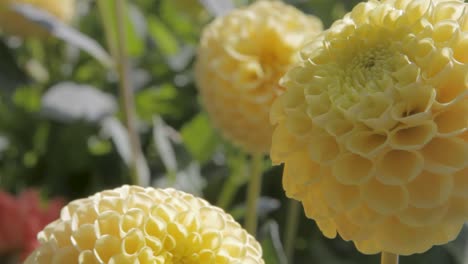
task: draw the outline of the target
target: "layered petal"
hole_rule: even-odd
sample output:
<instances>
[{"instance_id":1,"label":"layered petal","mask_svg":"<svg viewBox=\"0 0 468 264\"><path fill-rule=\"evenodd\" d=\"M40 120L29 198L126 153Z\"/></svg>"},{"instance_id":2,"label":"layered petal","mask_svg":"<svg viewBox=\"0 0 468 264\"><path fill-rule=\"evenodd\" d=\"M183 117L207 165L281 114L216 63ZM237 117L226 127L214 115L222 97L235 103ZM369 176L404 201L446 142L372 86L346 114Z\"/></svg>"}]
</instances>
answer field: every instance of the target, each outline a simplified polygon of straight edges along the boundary
<instances>
[{"instance_id":1,"label":"layered petal","mask_svg":"<svg viewBox=\"0 0 468 264\"><path fill-rule=\"evenodd\" d=\"M60 218L47 226L37 235L41 245L29 257L25 263L152 263L227 263L239 263L263 264L262 251L259 243L250 235L229 215L219 208L213 206L204 200L174 189L158 189L133 186L124 186L116 189L104 191L87 198L73 201L62 209Z\"/></svg>"},{"instance_id":2,"label":"layered petal","mask_svg":"<svg viewBox=\"0 0 468 264\"><path fill-rule=\"evenodd\" d=\"M204 29L200 42L195 69L197 85L206 110L214 124L222 133L227 138L251 153L267 153L271 143L272 127L269 121L269 110L273 101L284 89L278 82L280 78L289 68L291 64L298 61L297 51L304 43L306 39L313 38L321 32L322 26L320 20L315 17L306 15L293 7L277 1L260 1L242 9L237 9L226 15L218 18Z\"/></svg>"},{"instance_id":3,"label":"layered petal","mask_svg":"<svg viewBox=\"0 0 468 264\"><path fill-rule=\"evenodd\" d=\"M332 236L337 232L346 240L352 240L361 252L371 254L384 251L403 255L424 252L434 245L444 244L456 237L464 222L468 220L466 185L468 181L468 67L466 54L468 30L468 5L460 0L372 0L359 4L342 19L337 21L318 39L302 49L300 62L285 74L280 83L287 89L274 103L270 117L275 127L271 152L274 163L285 163L283 185L288 195L302 202L307 216L315 220L326 236ZM307 146L309 155L294 150L292 146Z\"/></svg>"}]
</instances>

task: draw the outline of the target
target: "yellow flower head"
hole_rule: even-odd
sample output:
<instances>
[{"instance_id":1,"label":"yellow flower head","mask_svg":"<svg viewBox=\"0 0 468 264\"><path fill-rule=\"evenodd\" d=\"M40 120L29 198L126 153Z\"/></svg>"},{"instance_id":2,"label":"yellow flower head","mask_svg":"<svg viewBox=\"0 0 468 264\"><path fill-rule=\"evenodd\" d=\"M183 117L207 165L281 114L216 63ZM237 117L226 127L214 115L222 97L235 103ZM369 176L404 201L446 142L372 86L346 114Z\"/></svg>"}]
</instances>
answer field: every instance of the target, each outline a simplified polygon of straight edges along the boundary
<instances>
[{"instance_id":1,"label":"yellow flower head","mask_svg":"<svg viewBox=\"0 0 468 264\"><path fill-rule=\"evenodd\" d=\"M275 163L284 163L283 185L287 195L302 202L307 216L315 220L326 237L334 237L337 232L346 240L352 240L361 252L371 254L383 251L406 255L425 251L434 245L446 243L456 237L468 215L468 6L461 0L372 0L358 5L342 19L336 22L319 39L306 46L301 53L302 60L283 77L281 82L288 90L272 105L271 120L276 125L272 140L271 157Z\"/></svg>"},{"instance_id":2,"label":"yellow flower head","mask_svg":"<svg viewBox=\"0 0 468 264\"><path fill-rule=\"evenodd\" d=\"M24 37L43 37L47 35L44 29L23 17L10 9L10 4L28 4L45 11L56 17L58 19L64 22L69 22L73 16L75 5L75 0L0 0L0 30L4 31L7 33Z\"/></svg>"},{"instance_id":3,"label":"yellow flower head","mask_svg":"<svg viewBox=\"0 0 468 264\"><path fill-rule=\"evenodd\" d=\"M202 35L195 69L197 82L205 107L212 120L225 136L251 153L261 153L268 152L271 142L272 127L268 119L269 109L274 99L284 90L277 82L293 62L297 62L299 58L297 52L306 37L312 37L321 32L322 26L320 20L312 16L308 16L291 6L275 1L259 1L245 8L235 10L223 17L217 18L214 22L207 26Z\"/></svg>"},{"instance_id":4,"label":"yellow flower head","mask_svg":"<svg viewBox=\"0 0 468 264\"><path fill-rule=\"evenodd\" d=\"M60 219L53 222L37 235L41 246L29 256L25 263L45 264L54 263L112 263L116 264L139 263L144 264L155 263L168 264L175 263L197 264L201 263L232 264L263 264L261 247L257 241L250 235L229 215L219 208L213 206L204 200L173 189L158 189L133 186L123 186L123 187L98 193L88 198L74 201L62 209Z\"/></svg>"}]
</instances>

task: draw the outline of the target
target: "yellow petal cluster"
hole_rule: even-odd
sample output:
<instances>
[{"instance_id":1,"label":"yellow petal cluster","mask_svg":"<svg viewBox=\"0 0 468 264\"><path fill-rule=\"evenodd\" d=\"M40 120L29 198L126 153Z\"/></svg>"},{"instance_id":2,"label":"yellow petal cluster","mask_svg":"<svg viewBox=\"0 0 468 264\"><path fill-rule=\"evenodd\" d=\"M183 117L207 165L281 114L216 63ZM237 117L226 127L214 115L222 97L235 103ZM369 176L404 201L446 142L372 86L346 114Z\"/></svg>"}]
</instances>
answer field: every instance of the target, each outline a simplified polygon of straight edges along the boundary
<instances>
[{"instance_id":1,"label":"yellow petal cluster","mask_svg":"<svg viewBox=\"0 0 468 264\"><path fill-rule=\"evenodd\" d=\"M284 90L278 83L279 79L289 68L292 63L297 62L299 58L297 51L301 46L305 38L315 36L321 32L322 28L321 21L315 17L306 15L293 7L277 1L259 1L249 6L235 10L225 16L216 19L204 29L200 42L195 70L197 83L205 108L214 124L227 138L251 153L265 153L269 150L271 142L272 127L269 121L269 109L274 99Z\"/></svg>"},{"instance_id":2,"label":"yellow petal cluster","mask_svg":"<svg viewBox=\"0 0 468 264\"><path fill-rule=\"evenodd\" d=\"M455 238L468 217L468 5L461 0L372 0L359 4L342 19L336 22L317 40L304 47L301 53L302 60L282 78L281 83L288 90L273 103L270 120L276 125L272 139L271 157L275 163L284 163L283 185L287 195L302 202L306 215L314 220L325 235L331 238L339 234L344 240L352 240L361 252L371 254L383 251L406 255L425 251L434 245L443 244Z\"/></svg>"},{"instance_id":3,"label":"yellow petal cluster","mask_svg":"<svg viewBox=\"0 0 468 264\"><path fill-rule=\"evenodd\" d=\"M47 35L43 28L26 19L22 16L11 10L10 5L15 4L28 4L47 12L64 22L69 22L73 16L75 5L75 0L0 0L0 30L1 30L7 33L23 37L43 37Z\"/></svg>"},{"instance_id":4,"label":"yellow petal cluster","mask_svg":"<svg viewBox=\"0 0 468 264\"><path fill-rule=\"evenodd\" d=\"M158 189L133 186L124 186L119 188L98 193L88 198L73 201L62 209L60 219L53 222L37 235L41 246L29 256L25 263L30 264L69 263L96 263L129 264L133 263L148 264L197 264L202 263L211 264L263 264L261 247L257 241L250 235L229 215L219 208L212 206L204 200L174 189Z\"/></svg>"}]
</instances>

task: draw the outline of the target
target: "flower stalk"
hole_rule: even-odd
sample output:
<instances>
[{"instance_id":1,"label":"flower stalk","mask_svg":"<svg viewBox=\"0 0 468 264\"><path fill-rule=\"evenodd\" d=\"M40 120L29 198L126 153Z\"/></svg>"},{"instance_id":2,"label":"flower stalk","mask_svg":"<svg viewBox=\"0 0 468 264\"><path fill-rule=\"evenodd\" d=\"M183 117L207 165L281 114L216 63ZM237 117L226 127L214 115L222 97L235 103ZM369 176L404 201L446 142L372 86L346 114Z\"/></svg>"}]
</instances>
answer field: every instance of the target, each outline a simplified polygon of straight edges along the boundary
<instances>
[{"instance_id":1,"label":"flower stalk","mask_svg":"<svg viewBox=\"0 0 468 264\"><path fill-rule=\"evenodd\" d=\"M236 174L230 174L227 180L224 184L221 193L217 202L217 206L221 207L222 208L228 208L231 204L232 201L239 186L235 177L240 176Z\"/></svg>"},{"instance_id":2,"label":"flower stalk","mask_svg":"<svg viewBox=\"0 0 468 264\"><path fill-rule=\"evenodd\" d=\"M382 252L381 255L381 264L398 264L399 262L399 256L396 254L386 252Z\"/></svg>"},{"instance_id":3,"label":"flower stalk","mask_svg":"<svg viewBox=\"0 0 468 264\"><path fill-rule=\"evenodd\" d=\"M263 155L259 154L253 154L251 161L251 174L248 185L247 202L247 209L245 221L245 227L247 231L251 234L255 236L257 228L258 218L257 206L259 198L261 191L262 173L263 173L262 167L262 163Z\"/></svg>"},{"instance_id":4,"label":"flower stalk","mask_svg":"<svg viewBox=\"0 0 468 264\"><path fill-rule=\"evenodd\" d=\"M300 210L301 206L299 202L295 200L290 200L288 206L288 210L286 223L286 227L284 237L285 253L289 263L294 263L294 249L297 233L299 222L299 218Z\"/></svg>"},{"instance_id":5,"label":"flower stalk","mask_svg":"<svg viewBox=\"0 0 468 264\"><path fill-rule=\"evenodd\" d=\"M217 206L221 208L228 209L232 204L232 202L236 195L239 189L243 186L248 182L250 170L249 169L249 164L247 161L248 155L242 151L238 151L235 155L228 155L227 159L229 163L230 173L228 177L224 183L220 194L217 201Z\"/></svg>"},{"instance_id":6,"label":"flower stalk","mask_svg":"<svg viewBox=\"0 0 468 264\"><path fill-rule=\"evenodd\" d=\"M141 154L141 150L139 137L136 126L136 119L135 121L136 114L135 110L133 90L131 86L128 72L129 70L129 64L126 44L125 21L125 0L117 0L115 3L115 11L117 23L117 29L116 33L117 37L117 53L115 58L119 79L119 92L121 103L124 123L128 133L131 152L131 156L129 166L130 171L131 183L137 185L145 185L138 173L138 160Z\"/></svg>"}]
</instances>

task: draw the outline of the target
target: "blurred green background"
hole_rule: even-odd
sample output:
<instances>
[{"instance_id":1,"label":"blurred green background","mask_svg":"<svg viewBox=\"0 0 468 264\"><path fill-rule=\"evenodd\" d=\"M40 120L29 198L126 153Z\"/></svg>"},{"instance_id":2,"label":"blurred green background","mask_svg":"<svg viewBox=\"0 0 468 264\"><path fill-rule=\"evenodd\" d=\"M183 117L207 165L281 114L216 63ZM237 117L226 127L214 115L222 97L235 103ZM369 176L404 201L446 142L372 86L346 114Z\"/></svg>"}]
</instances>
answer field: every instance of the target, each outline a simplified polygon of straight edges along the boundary
<instances>
[{"instance_id":1,"label":"blurred green background","mask_svg":"<svg viewBox=\"0 0 468 264\"><path fill-rule=\"evenodd\" d=\"M100 0L96 1L78 0L75 17L71 26L79 33L65 26L65 34L44 40L22 39L0 33L0 188L16 194L29 186L40 187L44 197L62 196L69 200L86 196L98 191L128 183L130 179L127 167L129 154L128 139L121 119L123 110L119 107L118 74L106 65L106 56L99 47L111 54L115 51L115 45L105 28L115 26L115 18L112 13L113 0ZM172 186L204 197L214 205L226 194L221 192L229 176L233 175L236 180L228 182L235 194L232 201L223 203L226 210L242 222L245 204L246 161L250 158L222 138L212 127L197 98L192 69L197 44L202 27L212 19L217 10L205 0L205 6L194 0L129 0L125 30L131 69L131 83L134 88L139 131L144 158L139 166L151 179L151 185L159 187ZM262 197L259 208L261 217L258 238L264 247L265 259L268 264L286 264L282 240L287 213L287 201L281 186L281 167L271 167L270 162L265 158ZM313 221L308 219L301 213L295 248L295 263L379 263L379 256L366 256L357 252L352 243L343 241L339 238L332 240L324 238ZM447 263L468 263L465 253L466 232L462 232L457 241L432 249L424 254L402 257L400 263L406 264ZM308 13L320 17L326 27L349 11L359 0L291 0L287 2ZM234 1L239 7L251 1ZM96 41L98 45L89 45L88 39Z\"/></svg>"}]
</instances>

